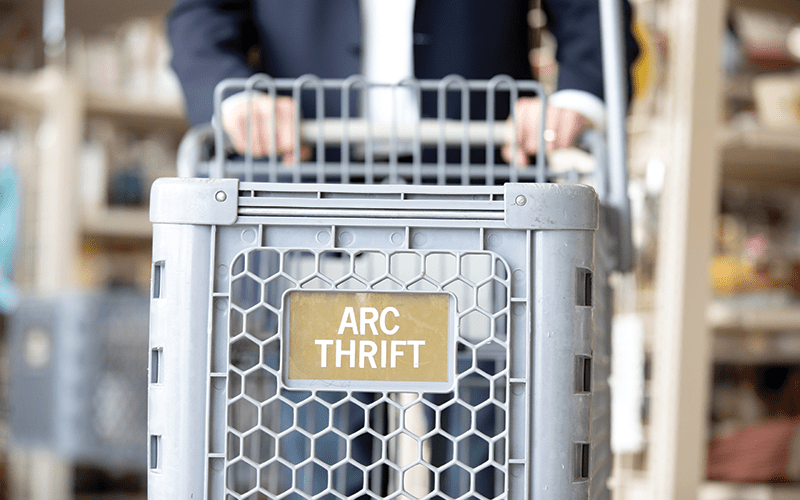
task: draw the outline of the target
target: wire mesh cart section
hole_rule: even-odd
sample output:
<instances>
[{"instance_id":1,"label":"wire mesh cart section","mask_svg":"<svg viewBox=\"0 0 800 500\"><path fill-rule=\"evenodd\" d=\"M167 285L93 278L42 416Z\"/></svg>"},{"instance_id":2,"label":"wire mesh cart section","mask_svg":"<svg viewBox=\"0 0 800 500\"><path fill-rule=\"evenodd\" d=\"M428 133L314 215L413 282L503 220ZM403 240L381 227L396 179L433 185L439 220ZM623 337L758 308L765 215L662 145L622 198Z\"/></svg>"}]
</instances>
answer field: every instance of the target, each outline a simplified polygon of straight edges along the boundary
<instances>
[{"instance_id":1,"label":"wire mesh cart section","mask_svg":"<svg viewBox=\"0 0 800 500\"><path fill-rule=\"evenodd\" d=\"M9 355L11 370L10 444L12 448L47 449L74 463L95 466L113 472L145 472L147 452L147 400L146 379L149 299L146 293L114 290L101 292L73 292L50 298L25 298L11 317Z\"/></svg>"},{"instance_id":2,"label":"wire mesh cart section","mask_svg":"<svg viewBox=\"0 0 800 500\"><path fill-rule=\"evenodd\" d=\"M216 133L216 157L208 161L182 154L182 170L193 176L208 172L212 178L161 179L153 185L150 208L154 235L150 343L148 498L155 499L377 498L526 499L607 498L606 480L611 466L608 442L608 347L596 345L595 324L610 325L610 295L605 276L619 261L618 208L603 202L616 187L605 170L603 140L588 138L599 164L591 186L552 182L575 175L548 171L541 152L533 169L503 164L498 151L514 128L505 121L521 92L530 90L545 98L536 84L501 78L491 81L406 82L426 115L426 98L434 116L410 125L364 123L350 116L350 101L372 87L360 80L324 81L311 77L292 82L259 77L220 85L217 104L228 88L260 89L273 96L288 90L299 104L294 137L316 146L314 158L286 166L277 158L228 160L221 132ZM342 119L330 122L326 104L338 102ZM306 123L299 116L310 99L305 113L318 118Z\"/></svg>"}]
</instances>

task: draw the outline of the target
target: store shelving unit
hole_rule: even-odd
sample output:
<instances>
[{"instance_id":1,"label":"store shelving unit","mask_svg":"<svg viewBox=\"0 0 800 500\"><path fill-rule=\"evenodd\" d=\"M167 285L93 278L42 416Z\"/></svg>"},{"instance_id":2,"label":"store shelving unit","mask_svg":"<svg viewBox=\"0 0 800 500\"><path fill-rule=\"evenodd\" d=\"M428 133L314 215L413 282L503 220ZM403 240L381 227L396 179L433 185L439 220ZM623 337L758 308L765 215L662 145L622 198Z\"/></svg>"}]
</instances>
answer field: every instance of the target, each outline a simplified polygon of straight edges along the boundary
<instances>
[{"instance_id":1,"label":"store shelving unit","mask_svg":"<svg viewBox=\"0 0 800 500\"><path fill-rule=\"evenodd\" d=\"M800 185L800 134L795 130L776 131L760 128L738 131L722 123L724 100L748 98L748 80L724 81L720 61L722 38L728 10L735 7L766 9L798 17L800 6L791 0L716 0L712 1L672 0L670 6L669 118L668 150L672 152L668 165L661 211L657 285L654 316L652 399L650 413L648 461L645 473L622 480L619 498L688 499L719 500L800 498L800 488L790 485L748 485L705 481L705 465L712 364L716 362L746 363L800 360L800 352L789 348L800 333L800 308L792 306L780 309L736 309L714 300L710 292L708 267L712 256L720 185L731 180L755 185Z\"/></svg>"},{"instance_id":2,"label":"store shelving unit","mask_svg":"<svg viewBox=\"0 0 800 500\"><path fill-rule=\"evenodd\" d=\"M47 67L35 73L23 75L0 73L0 115L11 115L20 111L34 115L38 123L38 158L32 167L36 172L22 178L33 179L35 184L26 188L36 196L35 202L27 205L35 210L35 227L23 227L22 231L32 232L35 250L32 256L34 268L30 282L21 284L28 292L40 295L50 295L85 285L85 276L93 274L82 259L82 246L87 239L110 241L127 241L128 245L149 252L152 231L147 207L135 208L105 206L85 207L79 199L79 162L87 120L102 116L124 129L146 130L158 128L167 130L178 138L186 131L186 124L181 106L127 99L123 97L95 93L81 85L79 79L59 68ZM56 454L34 450L29 453L17 452L10 457L14 488L29 499L67 500L72 498L72 465ZM109 246L97 245L102 251Z\"/></svg>"},{"instance_id":3,"label":"store shelving unit","mask_svg":"<svg viewBox=\"0 0 800 500\"><path fill-rule=\"evenodd\" d=\"M140 129L161 128L169 130L179 137L187 129L182 107L178 105L128 99L124 97L90 92L78 83L77 79L60 69L47 68L39 72L29 75L0 74L0 109L12 113L22 109L39 115L41 120L49 126L52 139L42 139L38 192L40 197L37 234L39 234L36 279L32 284L37 291L56 290L77 284L77 280L73 273L76 263L78 248L83 237L121 237L146 240L150 239L151 229L147 208L103 207L82 207L77 199L78 158L86 120L100 115L121 126Z\"/></svg>"}]
</instances>

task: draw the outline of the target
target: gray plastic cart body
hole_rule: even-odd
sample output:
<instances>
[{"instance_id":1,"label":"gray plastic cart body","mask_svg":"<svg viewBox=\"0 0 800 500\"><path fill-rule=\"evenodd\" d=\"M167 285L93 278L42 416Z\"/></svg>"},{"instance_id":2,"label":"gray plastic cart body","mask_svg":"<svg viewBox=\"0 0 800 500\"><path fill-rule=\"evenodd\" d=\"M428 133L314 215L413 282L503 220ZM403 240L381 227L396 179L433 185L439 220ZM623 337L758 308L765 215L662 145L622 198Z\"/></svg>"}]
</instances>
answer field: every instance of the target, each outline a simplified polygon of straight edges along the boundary
<instances>
[{"instance_id":1,"label":"gray plastic cart body","mask_svg":"<svg viewBox=\"0 0 800 500\"><path fill-rule=\"evenodd\" d=\"M218 86L217 106L228 89L259 90L275 95L287 89L298 101L310 93L315 102L316 122L295 121L295 138L315 144L316 161L284 166L277 158L199 161L203 140L186 140L178 169L185 176L209 175L212 179L164 179L155 183L150 201L154 234L150 350L148 498L258 499L263 498L456 498L562 499L609 498L606 482L611 472L609 376L611 304L608 273L631 267L623 130L610 135L609 150L599 133L585 137L597 163L591 187L574 184L578 176L548 171L541 152L533 169L497 164L494 154L509 132L490 115L482 124L468 123L470 93L484 93L488 110L499 92L507 98L512 115L519 90L531 90L544 98L537 84L500 79L471 83L455 77L439 82L402 81L416 93L462 94L461 120L448 120L443 97L433 120L409 127L382 127L346 116L334 123L323 120L324 103L333 89L345 110L355 94L370 85L362 80L325 81L309 76L294 82L257 77ZM373 301L404 301L406 297L437 304L444 317L443 348L430 354L418 338L390 348L391 319L406 314L398 306L385 325ZM605 59L612 75L606 77L610 127L623 127L624 111L618 7L603 1ZM335 334L319 340L310 356L319 368L350 363L357 368L346 376L303 377L291 374L297 362L298 310ZM443 366L443 378L413 380L413 367L398 375L370 379L369 370L390 365L396 357ZM374 341L362 343L366 319L331 311L326 299L373 308ZM481 165L470 161L477 141L488 153ZM389 142L388 156L377 158L374 141ZM328 162L330 141L347 154ZM215 151L225 150L222 131L215 130ZM349 155L354 143L364 141L363 149ZM410 146L407 162L400 151Z\"/></svg>"},{"instance_id":2,"label":"gray plastic cart body","mask_svg":"<svg viewBox=\"0 0 800 500\"><path fill-rule=\"evenodd\" d=\"M155 292L151 307L150 498L263 498L295 493L307 498L334 489L342 496L362 495L423 497L433 492L457 498L481 493L492 498L586 498L589 491L591 427L590 413L593 322L592 275L599 202L591 187L556 184L508 184L504 187L465 187L441 196L439 187L380 185L365 187L350 185L275 185L224 180L162 180L153 189ZM394 387L362 385L353 390L348 383L330 380L299 389L285 388L287 366L281 356L287 342L283 294L295 290L449 294L454 300L454 352L459 358L450 390L427 392L424 383L399 383ZM428 442L449 448L445 464L432 464ZM352 454L355 442L368 441L375 452L362 462ZM309 199L307 212L290 215L282 207ZM407 480L415 470L423 470L429 487ZM373 417L378 409L392 416L381 417L388 428L379 429ZM335 481L338 474L356 478L357 487ZM344 408L365 424L351 429ZM412 411L432 414L416 420L422 431L413 428ZM398 458L403 445L412 451L403 461ZM381 486L376 485L375 471L382 471ZM330 484L318 485L318 477L329 478ZM284 424L270 420L288 415ZM488 494L481 484L492 484Z\"/></svg>"}]
</instances>

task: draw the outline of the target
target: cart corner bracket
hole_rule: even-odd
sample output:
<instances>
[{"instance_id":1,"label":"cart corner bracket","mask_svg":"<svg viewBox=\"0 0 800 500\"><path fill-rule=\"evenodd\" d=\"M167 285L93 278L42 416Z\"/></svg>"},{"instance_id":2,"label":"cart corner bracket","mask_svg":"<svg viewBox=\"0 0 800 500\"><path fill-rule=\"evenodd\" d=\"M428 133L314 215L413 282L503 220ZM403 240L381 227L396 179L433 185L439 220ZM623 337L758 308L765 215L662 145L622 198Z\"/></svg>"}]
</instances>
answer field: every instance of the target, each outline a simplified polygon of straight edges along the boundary
<instances>
[{"instance_id":1,"label":"cart corner bracket","mask_svg":"<svg viewBox=\"0 0 800 500\"><path fill-rule=\"evenodd\" d=\"M553 230L594 230L598 228L599 207L598 196L594 189L588 186L550 183L510 183L505 185L505 221L507 226L514 229Z\"/></svg>"},{"instance_id":2,"label":"cart corner bracket","mask_svg":"<svg viewBox=\"0 0 800 500\"><path fill-rule=\"evenodd\" d=\"M177 224L225 225L236 222L238 215L238 179L161 178L155 181L151 189L150 220L154 223Z\"/></svg>"}]
</instances>

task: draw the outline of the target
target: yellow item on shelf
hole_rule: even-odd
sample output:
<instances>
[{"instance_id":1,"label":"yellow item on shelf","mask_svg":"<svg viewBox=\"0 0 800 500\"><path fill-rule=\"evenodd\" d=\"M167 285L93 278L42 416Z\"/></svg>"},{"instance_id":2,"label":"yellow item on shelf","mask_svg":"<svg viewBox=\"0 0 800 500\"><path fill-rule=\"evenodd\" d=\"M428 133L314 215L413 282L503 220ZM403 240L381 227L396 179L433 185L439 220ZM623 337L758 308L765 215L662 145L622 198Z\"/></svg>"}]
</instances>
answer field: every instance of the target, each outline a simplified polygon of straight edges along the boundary
<instances>
[{"instance_id":1,"label":"yellow item on shelf","mask_svg":"<svg viewBox=\"0 0 800 500\"><path fill-rule=\"evenodd\" d=\"M632 23L632 33L640 47L640 53L631 68L632 84L632 94L635 99L645 95L654 80L656 71L655 56L655 44L652 36L644 23L635 19Z\"/></svg>"},{"instance_id":2,"label":"yellow item on shelf","mask_svg":"<svg viewBox=\"0 0 800 500\"><path fill-rule=\"evenodd\" d=\"M717 256L712 261L712 283L714 292L725 295L729 294L753 291L766 289L774 286L774 280L767 276L758 272L754 262L746 261L738 257L724 256Z\"/></svg>"}]
</instances>

